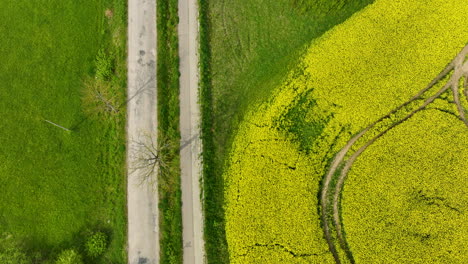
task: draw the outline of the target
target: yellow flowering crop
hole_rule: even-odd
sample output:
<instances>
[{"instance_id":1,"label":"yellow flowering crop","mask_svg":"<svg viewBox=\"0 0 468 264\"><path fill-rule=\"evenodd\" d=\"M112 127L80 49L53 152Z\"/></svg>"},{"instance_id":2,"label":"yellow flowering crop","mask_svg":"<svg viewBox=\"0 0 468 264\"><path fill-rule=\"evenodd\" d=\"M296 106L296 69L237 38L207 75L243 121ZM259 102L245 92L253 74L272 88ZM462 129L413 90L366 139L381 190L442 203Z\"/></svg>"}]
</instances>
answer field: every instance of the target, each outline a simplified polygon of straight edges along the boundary
<instances>
[{"instance_id":1,"label":"yellow flowering crop","mask_svg":"<svg viewBox=\"0 0 468 264\"><path fill-rule=\"evenodd\" d=\"M290 105L295 96L288 88L288 93L275 98L271 105L276 107L263 108L240 126L237 137L242 140L237 140L233 147L233 153L230 167L226 176L227 196L226 209L227 218L226 229L232 263L305 263L315 262L320 263L331 263L331 256L327 251L327 247L323 240L316 208L319 174L316 179L311 180L310 170L314 170L314 163L311 158L299 152L297 144L287 138L283 132L275 129L276 118L281 112L280 105L283 110Z\"/></svg>"},{"instance_id":2,"label":"yellow flowering crop","mask_svg":"<svg viewBox=\"0 0 468 264\"><path fill-rule=\"evenodd\" d=\"M252 107L237 131L226 173L226 234L232 263L334 263L321 229L317 198L321 180L331 158L354 134L408 100L427 85L468 42L468 5L465 0L379 0L327 33L311 45L297 67L268 101ZM437 229L438 221L452 220L457 213L450 211L450 216L439 212L431 213L426 222L437 230L434 234L425 232L424 211L436 208L424 205L403 208L411 187L418 186L427 197L443 197L451 207L463 208L448 198L452 184L442 184L436 192L437 180L417 184L419 172L409 165L399 168L407 159L397 162L398 156L389 151L391 144L408 136L420 147L414 155L419 155L425 143L429 145L428 157L445 156L429 170L430 161L425 163L425 168L443 181L454 176L452 172L448 172L456 162L466 163L468 147L466 138L460 137L463 123L438 110L433 109L423 112L382 138L360 158L345 185L343 212L345 228L351 249L360 263L391 263L399 256L406 261L394 263L412 263L419 260L436 259L454 255L452 263L459 263L460 256L467 258L467 251L460 251L460 244L468 239L467 234L456 227L468 229L458 218L443 228ZM381 191L387 192L387 197L400 197L396 204L386 204L385 210L379 207L388 200L378 199ZM436 137L435 142L409 135L410 130L421 136L424 131ZM439 98L432 107L454 111L453 107L447 107ZM405 236L405 242L398 246L396 233L414 232ZM442 251L431 250L426 257L422 254L430 245L443 247ZM388 184L399 183L388 189L381 181L388 173L393 179L385 179ZM416 244L429 233L427 247ZM395 214L390 222L382 220L389 211ZM449 148L460 154L445 155ZM376 174L372 182L366 182L372 172ZM367 234L373 230L377 231L366 241ZM441 139L442 128L449 130ZM391 257L393 250L403 251ZM450 246L446 239L456 239ZM438 122L439 126L430 127L433 122ZM310 142L305 148L304 137ZM460 185L457 194L463 194ZM413 222L404 222L404 216ZM405 210L402 216L397 209ZM457 176L466 178L466 173ZM312 103L304 103L304 98Z\"/></svg>"},{"instance_id":3,"label":"yellow flowering crop","mask_svg":"<svg viewBox=\"0 0 468 264\"><path fill-rule=\"evenodd\" d=\"M467 165L468 151L467 127L453 116L436 110L428 110L417 114L411 119L398 126L380 139L359 157L349 175L343 191L343 223L346 229L348 241L357 263L464 263L468 257L468 230L466 212L468 208L468 200L466 186L468 175Z\"/></svg>"}]
</instances>

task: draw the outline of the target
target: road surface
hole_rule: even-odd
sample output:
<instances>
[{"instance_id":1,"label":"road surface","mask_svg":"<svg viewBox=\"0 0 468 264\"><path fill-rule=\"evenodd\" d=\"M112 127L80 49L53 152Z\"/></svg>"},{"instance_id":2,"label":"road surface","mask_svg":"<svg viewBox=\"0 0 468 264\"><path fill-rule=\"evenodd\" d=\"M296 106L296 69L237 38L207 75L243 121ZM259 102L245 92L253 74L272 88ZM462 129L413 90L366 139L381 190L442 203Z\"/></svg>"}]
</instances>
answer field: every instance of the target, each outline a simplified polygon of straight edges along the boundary
<instances>
[{"instance_id":1,"label":"road surface","mask_svg":"<svg viewBox=\"0 0 468 264\"><path fill-rule=\"evenodd\" d=\"M156 188L148 181L142 181L142 171L133 169L135 157L138 152L136 142L144 143L156 138L147 135L155 135L157 130L156 56L156 0L128 0L128 88L127 95L128 99L127 110L127 165L128 171L127 194L128 234L128 264L155 264L159 263L158 193Z\"/></svg>"},{"instance_id":2,"label":"road surface","mask_svg":"<svg viewBox=\"0 0 468 264\"><path fill-rule=\"evenodd\" d=\"M202 264L205 260L203 234L203 222L200 185L201 167L200 161L201 145L199 135L200 111L198 103L198 46L198 11L197 0L179 0L178 8L179 22L178 28L179 40L180 74L180 115L181 149L180 153L181 165L182 214L183 238L183 264Z\"/></svg>"}]
</instances>

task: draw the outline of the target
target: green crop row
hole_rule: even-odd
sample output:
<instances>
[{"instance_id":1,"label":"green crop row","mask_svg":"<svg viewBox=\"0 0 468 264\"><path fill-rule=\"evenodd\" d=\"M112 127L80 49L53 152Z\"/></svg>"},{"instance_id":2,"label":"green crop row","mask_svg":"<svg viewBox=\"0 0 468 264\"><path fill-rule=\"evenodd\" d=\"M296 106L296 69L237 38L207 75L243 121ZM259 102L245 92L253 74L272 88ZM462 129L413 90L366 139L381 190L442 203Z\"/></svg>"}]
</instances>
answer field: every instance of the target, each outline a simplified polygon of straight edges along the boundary
<instances>
[{"instance_id":1,"label":"green crop row","mask_svg":"<svg viewBox=\"0 0 468 264\"><path fill-rule=\"evenodd\" d=\"M335 12L339 12L341 8L353 1L354 0L297 0L291 0L293 6L303 13L310 12L314 13L314 15L319 16L325 16L331 13Z\"/></svg>"}]
</instances>

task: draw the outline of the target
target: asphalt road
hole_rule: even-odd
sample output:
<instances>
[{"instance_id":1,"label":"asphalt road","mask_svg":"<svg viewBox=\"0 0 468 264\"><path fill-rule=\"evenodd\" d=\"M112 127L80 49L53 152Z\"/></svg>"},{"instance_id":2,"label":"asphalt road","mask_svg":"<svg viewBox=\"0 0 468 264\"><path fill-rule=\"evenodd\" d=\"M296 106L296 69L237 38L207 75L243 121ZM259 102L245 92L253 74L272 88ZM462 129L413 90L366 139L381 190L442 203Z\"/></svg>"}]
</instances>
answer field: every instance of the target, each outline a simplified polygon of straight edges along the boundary
<instances>
[{"instance_id":1,"label":"asphalt road","mask_svg":"<svg viewBox=\"0 0 468 264\"><path fill-rule=\"evenodd\" d=\"M136 142L145 143L156 138L147 135L156 135L157 127L157 103L156 80L156 0L128 0L128 88L127 95L129 100L127 106L127 163L128 171L127 194L128 232L128 264L159 264L159 256L158 195L157 190L151 182L142 180L143 171L134 169L135 159L138 154L138 148Z\"/></svg>"},{"instance_id":2,"label":"asphalt road","mask_svg":"<svg viewBox=\"0 0 468 264\"><path fill-rule=\"evenodd\" d=\"M196 0L179 0L178 8L179 22L178 28L179 40L180 74L180 114L181 148L180 154L181 162L182 217L183 233L183 264L201 264L205 262L204 244L203 237L203 222L200 185L201 169L200 159L201 147L201 142L199 137L200 131L200 111L198 101L198 84L199 80L198 69L198 8Z\"/></svg>"}]
</instances>

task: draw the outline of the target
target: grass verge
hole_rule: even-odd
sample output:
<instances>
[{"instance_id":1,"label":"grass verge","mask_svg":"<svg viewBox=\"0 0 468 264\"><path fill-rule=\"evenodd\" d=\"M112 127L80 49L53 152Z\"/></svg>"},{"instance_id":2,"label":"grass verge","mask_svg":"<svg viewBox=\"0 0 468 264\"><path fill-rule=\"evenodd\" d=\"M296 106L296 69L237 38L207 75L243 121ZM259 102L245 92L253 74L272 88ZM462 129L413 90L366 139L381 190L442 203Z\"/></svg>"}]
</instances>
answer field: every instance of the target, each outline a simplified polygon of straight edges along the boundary
<instances>
[{"instance_id":1,"label":"grass verge","mask_svg":"<svg viewBox=\"0 0 468 264\"><path fill-rule=\"evenodd\" d=\"M183 252L182 249L182 231L181 192L179 144L180 140L179 119L179 65L178 42L178 33L177 29L178 21L178 0L158 0L157 5L157 29L158 35L157 46L157 76L158 98L158 140L167 141L170 147L164 150L162 155L166 155L167 167L161 169L158 180L159 196L160 220L160 230L161 234L160 241L160 263L182 263Z\"/></svg>"},{"instance_id":2,"label":"grass verge","mask_svg":"<svg viewBox=\"0 0 468 264\"><path fill-rule=\"evenodd\" d=\"M200 44L199 57L199 65L200 75L199 92L201 108L201 132L202 148L203 198L203 211L205 219L204 224L204 233L205 249L208 263L229 263L229 257L225 233L223 199L224 195L223 190L223 181L222 174L216 173L215 164L215 149L213 133L213 101L211 77L211 73L210 24L209 16L210 8L208 0L199 0L199 40Z\"/></svg>"}]
</instances>

